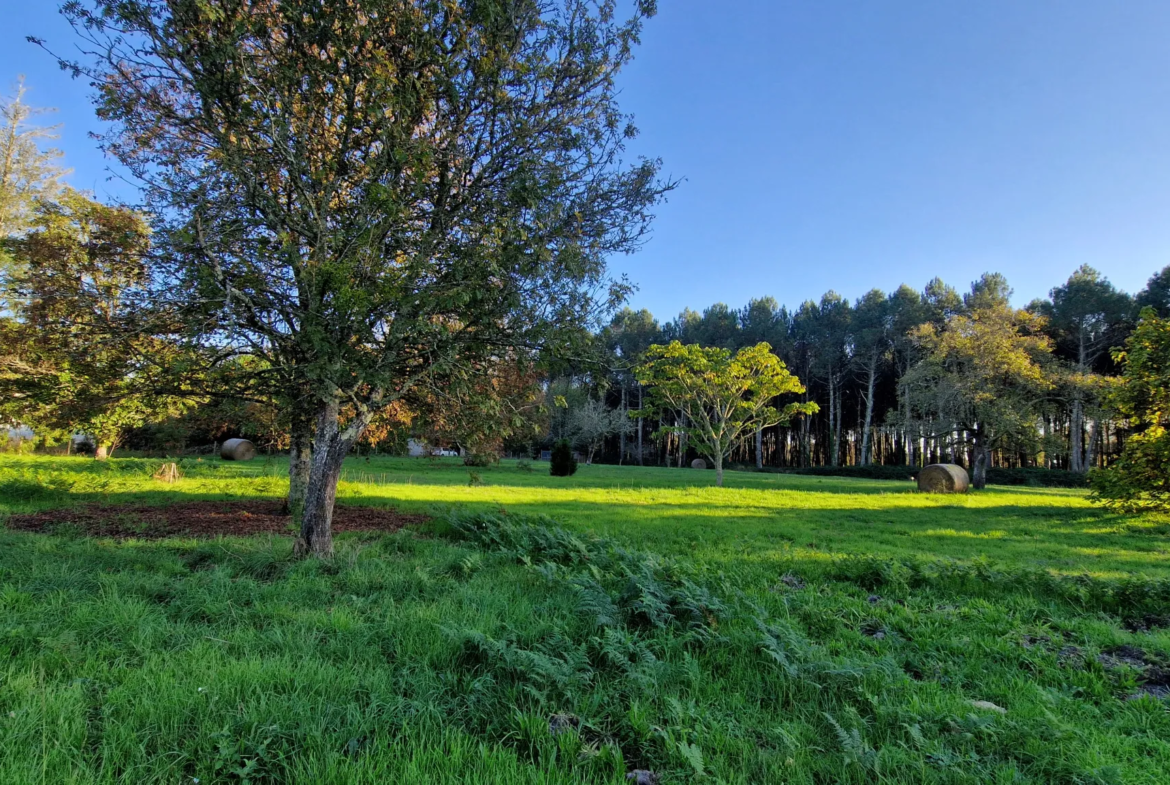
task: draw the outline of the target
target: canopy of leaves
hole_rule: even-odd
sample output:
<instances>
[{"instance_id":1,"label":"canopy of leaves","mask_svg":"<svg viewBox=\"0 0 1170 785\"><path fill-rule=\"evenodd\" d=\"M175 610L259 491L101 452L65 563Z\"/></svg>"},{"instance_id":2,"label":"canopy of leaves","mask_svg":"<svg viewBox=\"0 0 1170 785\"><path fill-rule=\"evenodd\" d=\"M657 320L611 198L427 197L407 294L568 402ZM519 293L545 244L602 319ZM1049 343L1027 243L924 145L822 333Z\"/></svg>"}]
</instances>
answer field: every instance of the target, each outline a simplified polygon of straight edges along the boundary
<instances>
[{"instance_id":1,"label":"canopy of leaves","mask_svg":"<svg viewBox=\"0 0 1170 785\"><path fill-rule=\"evenodd\" d=\"M1126 442L1120 458L1111 466L1093 474L1094 495L1097 500L1122 511L1170 510L1170 406L1170 320L1158 317L1154 308L1143 309L1140 321L1123 349L1114 353L1115 359L1124 364L1123 376L1112 389L1106 402L1135 431Z\"/></svg>"},{"instance_id":2,"label":"canopy of leaves","mask_svg":"<svg viewBox=\"0 0 1170 785\"><path fill-rule=\"evenodd\" d=\"M815 403L790 403L781 410L772 406L774 399L782 395L803 393L804 387L766 343L744 348L733 354L730 350L672 341L668 346L654 345L647 350L644 361L635 371L638 381L649 389L647 409L631 413L635 416L653 416L668 412L682 413L683 422L668 429L686 433L701 452L713 459L720 472L723 459L738 440L757 429L789 421L794 415L818 411Z\"/></svg>"},{"instance_id":3,"label":"canopy of leaves","mask_svg":"<svg viewBox=\"0 0 1170 785\"><path fill-rule=\"evenodd\" d=\"M141 216L128 209L106 206L67 190L58 202L39 204L28 232L7 244L20 266L6 287L14 315L3 322L3 352L0 357L0 398L8 419L46 428L88 432L103 446L115 446L125 431L174 409L175 401L159 394L158 377L182 365L177 348L157 337L146 322L151 312L145 293L147 252L151 235Z\"/></svg>"},{"instance_id":4,"label":"canopy of leaves","mask_svg":"<svg viewBox=\"0 0 1170 785\"><path fill-rule=\"evenodd\" d=\"M902 379L903 393L909 405L911 418L926 425L928 434L932 429L947 430L957 428L984 450L1010 445L1020 446L1034 442L1037 423L1036 408L1054 384L1054 371L1051 361L1051 341L1042 333L1043 318L993 302L989 307L975 310L969 315L951 315L941 330L930 322L918 328L913 335L924 356Z\"/></svg>"}]
</instances>

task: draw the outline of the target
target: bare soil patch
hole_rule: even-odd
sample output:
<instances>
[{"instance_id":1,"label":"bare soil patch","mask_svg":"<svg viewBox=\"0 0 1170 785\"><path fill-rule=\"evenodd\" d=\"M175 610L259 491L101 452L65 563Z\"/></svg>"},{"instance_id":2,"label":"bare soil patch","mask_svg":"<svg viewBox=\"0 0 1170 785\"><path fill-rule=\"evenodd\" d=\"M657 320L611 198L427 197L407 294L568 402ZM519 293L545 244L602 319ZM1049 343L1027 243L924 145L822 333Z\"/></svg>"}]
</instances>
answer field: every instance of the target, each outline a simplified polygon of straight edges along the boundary
<instances>
[{"instance_id":1,"label":"bare soil patch","mask_svg":"<svg viewBox=\"0 0 1170 785\"><path fill-rule=\"evenodd\" d=\"M278 500L249 500L245 501L195 501L161 505L107 505L95 504L10 516L5 523L9 529L30 532L51 532L63 526L73 527L90 536L122 538L160 538L174 536L214 537L219 536L244 536L258 534L290 534L291 517L282 512L283 502ZM420 524L428 520L426 516L402 513L392 509L350 506L338 504L334 510L333 527L335 532L371 531L392 532L405 526Z\"/></svg>"}]
</instances>

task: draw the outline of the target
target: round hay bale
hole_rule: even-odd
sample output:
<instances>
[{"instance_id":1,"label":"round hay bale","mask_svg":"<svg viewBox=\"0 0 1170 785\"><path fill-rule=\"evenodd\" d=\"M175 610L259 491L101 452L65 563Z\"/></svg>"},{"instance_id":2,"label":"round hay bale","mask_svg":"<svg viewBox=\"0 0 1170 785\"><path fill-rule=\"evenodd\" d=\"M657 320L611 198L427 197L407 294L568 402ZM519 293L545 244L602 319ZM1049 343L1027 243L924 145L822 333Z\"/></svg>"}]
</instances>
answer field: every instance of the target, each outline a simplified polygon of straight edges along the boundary
<instances>
[{"instance_id":1,"label":"round hay bale","mask_svg":"<svg viewBox=\"0 0 1170 785\"><path fill-rule=\"evenodd\" d=\"M707 464L705 460L701 458L697 458L691 462L691 469L697 469L704 470L707 468Z\"/></svg>"},{"instance_id":2,"label":"round hay bale","mask_svg":"<svg viewBox=\"0 0 1170 785\"><path fill-rule=\"evenodd\" d=\"M240 461L248 461L255 457L256 453L255 446L248 439L227 439L220 448L220 457L225 460Z\"/></svg>"},{"instance_id":3,"label":"round hay bale","mask_svg":"<svg viewBox=\"0 0 1170 785\"><path fill-rule=\"evenodd\" d=\"M931 493L967 493L970 483L967 471L958 465L950 464L933 464L922 469L918 476L917 483L920 491Z\"/></svg>"}]
</instances>

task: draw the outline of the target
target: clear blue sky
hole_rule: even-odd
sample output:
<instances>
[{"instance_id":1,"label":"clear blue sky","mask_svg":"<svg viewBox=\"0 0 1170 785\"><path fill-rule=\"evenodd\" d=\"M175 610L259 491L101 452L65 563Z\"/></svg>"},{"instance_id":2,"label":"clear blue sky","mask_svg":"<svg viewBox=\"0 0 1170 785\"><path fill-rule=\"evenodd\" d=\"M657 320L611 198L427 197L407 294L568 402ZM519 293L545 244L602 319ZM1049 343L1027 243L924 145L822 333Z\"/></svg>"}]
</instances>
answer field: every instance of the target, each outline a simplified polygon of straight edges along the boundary
<instances>
[{"instance_id":1,"label":"clear blue sky","mask_svg":"<svg viewBox=\"0 0 1170 785\"><path fill-rule=\"evenodd\" d=\"M888 2L660 0L660 13L648 25L636 61L623 76L623 107L635 114L642 134L634 150L663 157L667 172L687 179L660 210L653 237L639 254L613 261L641 287L631 303L669 319L685 306L700 309L718 300L737 306L767 294L792 307L831 288L853 299L874 286L889 291L904 281L920 289L935 274L962 289L985 270L1005 273L1021 304L1046 293L1082 264L1091 264L1131 293L1170 261L1170 1L980 0L892 0ZM104 196L132 196L126 185L105 181L105 163L86 133L96 127L83 83L73 81L22 37L32 33L65 50L71 37L48 0L7 1L0 36L0 81L26 73L33 103L56 106L73 183Z\"/></svg>"}]
</instances>

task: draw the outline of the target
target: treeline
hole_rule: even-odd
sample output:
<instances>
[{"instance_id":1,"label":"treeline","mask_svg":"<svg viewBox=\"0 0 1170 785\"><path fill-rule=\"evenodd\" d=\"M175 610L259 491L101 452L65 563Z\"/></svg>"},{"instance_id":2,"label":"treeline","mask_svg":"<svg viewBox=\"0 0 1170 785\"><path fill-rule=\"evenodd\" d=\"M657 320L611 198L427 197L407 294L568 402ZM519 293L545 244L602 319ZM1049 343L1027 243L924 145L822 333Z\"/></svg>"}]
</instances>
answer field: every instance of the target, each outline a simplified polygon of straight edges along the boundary
<instances>
[{"instance_id":1,"label":"treeline","mask_svg":"<svg viewBox=\"0 0 1170 785\"><path fill-rule=\"evenodd\" d=\"M605 373L584 370L572 375L577 384L617 411L639 408L643 395L631 372L649 346L676 341L736 350L765 341L807 387L802 399L819 404L818 413L787 425L767 428L740 444L731 456L734 462L762 467L917 465L946 460L972 465L980 423L956 422L949 400L932 401L932 396L958 396L939 379L925 380L932 335L959 334L973 323L1003 321L1018 323L1012 334L1039 347L1040 392L1011 402L1014 417L1028 422L1001 425L989 458L991 467L1012 468L1037 466L1082 472L1103 465L1119 451L1125 430L1102 409L1102 392L1117 369L1111 350L1122 345L1146 305L1163 315L1170 313L1170 266L1153 277L1137 297L1121 292L1096 270L1085 266L1044 298L1016 311L1009 302L1012 291L1002 274L985 274L963 293L936 278L919 290L904 284L890 294L875 289L852 302L833 291L792 311L767 296L736 309L719 302L700 312L686 309L677 318L661 323L647 310L622 309L600 336L606 352ZM628 429L615 428L608 434L598 460L655 465L686 465L692 456L682 438L659 430L670 422L634 421ZM994 337L967 347L965 356L939 356L938 373L962 374L962 364L982 364L1011 363L1010 357L997 356ZM977 408L983 421L996 418L996 412ZM1013 391L1009 383L1001 393L1009 399Z\"/></svg>"}]
</instances>

